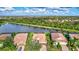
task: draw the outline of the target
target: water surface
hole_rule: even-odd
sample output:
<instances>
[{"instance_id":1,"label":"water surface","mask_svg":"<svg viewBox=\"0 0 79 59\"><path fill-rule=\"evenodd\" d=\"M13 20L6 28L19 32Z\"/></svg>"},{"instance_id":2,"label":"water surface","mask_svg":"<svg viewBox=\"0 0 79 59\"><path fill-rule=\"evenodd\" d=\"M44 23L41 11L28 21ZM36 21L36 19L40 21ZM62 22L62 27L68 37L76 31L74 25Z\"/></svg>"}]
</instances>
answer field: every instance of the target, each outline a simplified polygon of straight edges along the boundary
<instances>
[{"instance_id":1,"label":"water surface","mask_svg":"<svg viewBox=\"0 0 79 59\"><path fill-rule=\"evenodd\" d=\"M20 25L12 24L5 23L7 24L2 24L0 27L0 33L7 33L20 32L49 32L49 30L41 28L32 27Z\"/></svg>"}]
</instances>

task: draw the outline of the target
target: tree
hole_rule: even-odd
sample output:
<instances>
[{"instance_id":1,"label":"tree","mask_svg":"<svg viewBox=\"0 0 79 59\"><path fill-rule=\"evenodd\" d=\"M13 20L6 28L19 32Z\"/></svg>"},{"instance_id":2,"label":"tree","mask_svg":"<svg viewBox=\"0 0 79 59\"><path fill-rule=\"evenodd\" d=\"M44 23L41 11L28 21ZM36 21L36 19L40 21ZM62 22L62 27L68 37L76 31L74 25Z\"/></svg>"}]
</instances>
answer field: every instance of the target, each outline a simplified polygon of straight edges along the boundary
<instances>
[{"instance_id":1,"label":"tree","mask_svg":"<svg viewBox=\"0 0 79 59\"><path fill-rule=\"evenodd\" d=\"M65 35L65 36L68 40L69 42L70 38L69 33L67 33L63 35Z\"/></svg>"},{"instance_id":2,"label":"tree","mask_svg":"<svg viewBox=\"0 0 79 59\"><path fill-rule=\"evenodd\" d=\"M11 34L11 35L13 39L16 34L15 32Z\"/></svg>"},{"instance_id":3,"label":"tree","mask_svg":"<svg viewBox=\"0 0 79 59\"><path fill-rule=\"evenodd\" d=\"M11 50L15 50L16 48L16 47L13 43L13 39L12 41L11 37L7 37L7 38L3 43L3 48L7 47Z\"/></svg>"},{"instance_id":4,"label":"tree","mask_svg":"<svg viewBox=\"0 0 79 59\"><path fill-rule=\"evenodd\" d=\"M34 50L35 51L40 49L41 45L40 45L38 40L35 40L31 41L29 45L31 46L29 46L30 50Z\"/></svg>"},{"instance_id":5,"label":"tree","mask_svg":"<svg viewBox=\"0 0 79 59\"><path fill-rule=\"evenodd\" d=\"M68 46L70 50L74 51L78 50L76 48L76 40L74 39L69 39L67 46Z\"/></svg>"},{"instance_id":6,"label":"tree","mask_svg":"<svg viewBox=\"0 0 79 59\"><path fill-rule=\"evenodd\" d=\"M58 41L57 48L61 50L61 46L59 42Z\"/></svg>"}]
</instances>

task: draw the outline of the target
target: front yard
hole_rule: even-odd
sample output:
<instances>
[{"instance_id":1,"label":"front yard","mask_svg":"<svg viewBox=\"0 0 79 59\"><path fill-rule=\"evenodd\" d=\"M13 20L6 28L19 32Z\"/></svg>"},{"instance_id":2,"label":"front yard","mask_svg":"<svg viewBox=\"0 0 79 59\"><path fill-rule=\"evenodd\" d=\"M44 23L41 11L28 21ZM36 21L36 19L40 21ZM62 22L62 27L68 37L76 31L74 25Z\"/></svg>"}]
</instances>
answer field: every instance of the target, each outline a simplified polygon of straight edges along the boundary
<instances>
[{"instance_id":1,"label":"front yard","mask_svg":"<svg viewBox=\"0 0 79 59\"><path fill-rule=\"evenodd\" d=\"M33 34L31 31L29 34L28 32L28 38L26 42L25 51L39 51L41 46L38 41L34 40L32 40Z\"/></svg>"},{"instance_id":2,"label":"front yard","mask_svg":"<svg viewBox=\"0 0 79 59\"><path fill-rule=\"evenodd\" d=\"M5 40L1 41L0 42L0 51L15 51L16 50L16 46L14 46L13 41L14 40L10 37L7 37Z\"/></svg>"}]
</instances>

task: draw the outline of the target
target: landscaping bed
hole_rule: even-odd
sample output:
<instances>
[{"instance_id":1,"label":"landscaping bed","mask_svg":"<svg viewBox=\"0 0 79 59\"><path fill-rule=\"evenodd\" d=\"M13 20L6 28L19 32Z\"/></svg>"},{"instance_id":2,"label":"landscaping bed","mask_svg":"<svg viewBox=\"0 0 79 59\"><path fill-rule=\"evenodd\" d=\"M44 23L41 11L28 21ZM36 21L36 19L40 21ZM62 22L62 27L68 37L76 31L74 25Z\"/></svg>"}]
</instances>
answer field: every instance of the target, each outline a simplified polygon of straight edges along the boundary
<instances>
[{"instance_id":1,"label":"landscaping bed","mask_svg":"<svg viewBox=\"0 0 79 59\"><path fill-rule=\"evenodd\" d=\"M11 36L8 36L8 34L5 35L7 36L4 40L0 40L0 51L16 51L16 47L13 43L13 40L16 33L12 33Z\"/></svg>"},{"instance_id":2,"label":"landscaping bed","mask_svg":"<svg viewBox=\"0 0 79 59\"><path fill-rule=\"evenodd\" d=\"M50 32L48 32L46 33L47 45L47 50L50 51L61 51L61 48L59 42L58 45L54 45L54 41L52 41Z\"/></svg>"},{"instance_id":3,"label":"landscaping bed","mask_svg":"<svg viewBox=\"0 0 79 59\"><path fill-rule=\"evenodd\" d=\"M0 51L16 51L16 47L13 43L13 39L11 37L7 37L6 40L2 41L0 41L0 44L2 44L1 48L0 46Z\"/></svg>"},{"instance_id":4,"label":"landscaping bed","mask_svg":"<svg viewBox=\"0 0 79 59\"><path fill-rule=\"evenodd\" d=\"M33 33L31 32L29 33L28 34L28 38L26 42L25 51L39 51L41 46L38 41L36 41L32 40Z\"/></svg>"}]
</instances>

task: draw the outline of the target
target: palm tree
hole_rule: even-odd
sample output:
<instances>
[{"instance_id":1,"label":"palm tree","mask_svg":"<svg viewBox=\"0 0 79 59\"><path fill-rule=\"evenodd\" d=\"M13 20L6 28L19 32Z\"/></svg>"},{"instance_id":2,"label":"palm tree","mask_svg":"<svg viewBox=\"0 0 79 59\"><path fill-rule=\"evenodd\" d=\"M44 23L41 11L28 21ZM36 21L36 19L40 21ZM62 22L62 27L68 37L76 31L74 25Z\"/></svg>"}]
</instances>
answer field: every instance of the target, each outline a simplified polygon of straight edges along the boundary
<instances>
[{"instance_id":1,"label":"palm tree","mask_svg":"<svg viewBox=\"0 0 79 59\"><path fill-rule=\"evenodd\" d=\"M62 47L61 46L59 42L58 41L57 47L60 51Z\"/></svg>"}]
</instances>

